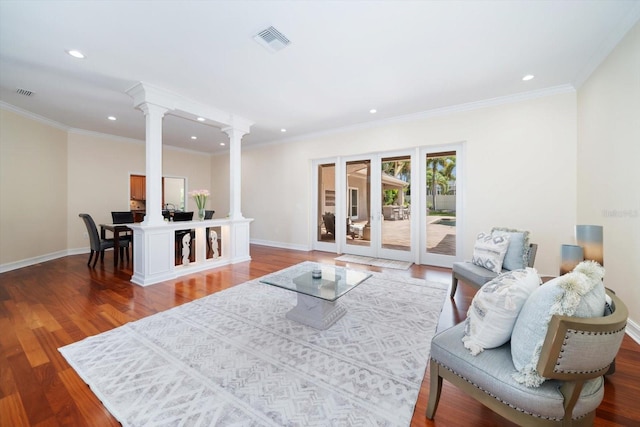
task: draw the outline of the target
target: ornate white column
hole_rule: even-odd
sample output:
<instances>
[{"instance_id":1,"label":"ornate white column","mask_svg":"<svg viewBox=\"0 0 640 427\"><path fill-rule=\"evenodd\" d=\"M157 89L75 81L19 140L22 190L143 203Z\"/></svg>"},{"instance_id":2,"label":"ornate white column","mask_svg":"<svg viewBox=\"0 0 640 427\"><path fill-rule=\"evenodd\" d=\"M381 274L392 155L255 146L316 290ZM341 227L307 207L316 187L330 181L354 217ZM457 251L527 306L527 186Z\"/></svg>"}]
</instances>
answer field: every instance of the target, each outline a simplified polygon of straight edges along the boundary
<instances>
[{"instance_id":1,"label":"ornate white column","mask_svg":"<svg viewBox=\"0 0 640 427\"><path fill-rule=\"evenodd\" d=\"M164 115L168 110L167 108L146 102L137 106L142 110L145 115L146 129L146 214L143 224L148 225L156 225L165 223L162 214L162 123Z\"/></svg>"},{"instance_id":2,"label":"ornate white column","mask_svg":"<svg viewBox=\"0 0 640 427\"><path fill-rule=\"evenodd\" d=\"M233 220L244 218L241 211L241 139L247 132L231 127L221 129L229 136L230 144L230 155L229 159L230 165L230 207L229 218Z\"/></svg>"}]
</instances>

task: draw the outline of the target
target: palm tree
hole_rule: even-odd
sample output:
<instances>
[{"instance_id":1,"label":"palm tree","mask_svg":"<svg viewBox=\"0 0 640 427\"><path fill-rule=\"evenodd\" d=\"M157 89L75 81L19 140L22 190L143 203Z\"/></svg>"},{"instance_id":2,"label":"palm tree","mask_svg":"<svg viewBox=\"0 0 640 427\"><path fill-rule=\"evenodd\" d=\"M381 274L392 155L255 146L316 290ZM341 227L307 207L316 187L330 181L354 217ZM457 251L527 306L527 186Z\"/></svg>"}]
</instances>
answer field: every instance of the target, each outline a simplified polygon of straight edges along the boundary
<instances>
[{"instance_id":1,"label":"palm tree","mask_svg":"<svg viewBox=\"0 0 640 427\"><path fill-rule=\"evenodd\" d=\"M436 202L437 186L441 188L441 193L446 195L449 191L449 182L455 181L455 177L456 155L450 156L427 156L427 186L431 189L432 201L432 207L435 211L437 209Z\"/></svg>"}]
</instances>

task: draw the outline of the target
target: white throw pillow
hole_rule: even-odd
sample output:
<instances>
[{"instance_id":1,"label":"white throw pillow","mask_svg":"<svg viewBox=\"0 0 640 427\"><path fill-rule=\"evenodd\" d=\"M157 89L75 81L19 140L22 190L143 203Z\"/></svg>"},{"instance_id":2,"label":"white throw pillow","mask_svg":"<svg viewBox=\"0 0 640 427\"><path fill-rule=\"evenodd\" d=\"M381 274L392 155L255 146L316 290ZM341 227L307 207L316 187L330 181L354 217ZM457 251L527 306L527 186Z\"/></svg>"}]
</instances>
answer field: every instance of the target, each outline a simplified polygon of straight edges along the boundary
<instances>
[{"instance_id":1,"label":"white throw pillow","mask_svg":"<svg viewBox=\"0 0 640 427\"><path fill-rule=\"evenodd\" d=\"M511 350L513 363L517 371L513 376L516 381L529 387L537 387L546 380L537 372L537 365L544 340L546 336L549 322L554 314L579 317L599 317L604 315L605 301L605 290L602 280L604 273L604 268L594 261L584 261L571 272L543 284L531 294L525 303L516 321L511 338Z\"/></svg>"},{"instance_id":2,"label":"white throw pillow","mask_svg":"<svg viewBox=\"0 0 640 427\"><path fill-rule=\"evenodd\" d=\"M477 237L474 248L472 263L479 266L496 273L500 273L505 255L509 246L509 242L510 236L507 234L499 234L495 235L484 233L480 233Z\"/></svg>"},{"instance_id":3,"label":"white throw pillow","mask_svg":"<svg viewBox=\"0 0 640 427\"><path fill-rule=\"evenodd\" d=\"M540 286L541 280L534 268L526 268L503 273L481 287L474 297L465 321L465 333L462 339L465 348L469 349L474 356L486 349L498 347L509 341L515 323L519 313L530 294Z\"/></svg>"}]
</instances>

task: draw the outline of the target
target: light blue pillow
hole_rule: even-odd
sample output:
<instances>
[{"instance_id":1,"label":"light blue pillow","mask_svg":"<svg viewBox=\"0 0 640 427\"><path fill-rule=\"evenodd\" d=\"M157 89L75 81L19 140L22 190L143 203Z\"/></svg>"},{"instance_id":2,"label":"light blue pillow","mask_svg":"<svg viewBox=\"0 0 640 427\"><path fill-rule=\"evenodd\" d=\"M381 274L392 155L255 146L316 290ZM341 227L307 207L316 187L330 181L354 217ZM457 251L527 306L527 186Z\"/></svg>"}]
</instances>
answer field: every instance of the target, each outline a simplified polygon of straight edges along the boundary
<instances>
[{"instance_id":1,"label":"light blue pillow","mask_svg":"<svg viewBox=\"0 0 640 427\"><path fill-rule=\"evenodd\" d=\"M523 231L514 229L494 227L492 230L492 235L509 235L510 239L508 248L504 258L502 268L509 270L513 270L525 268L528 266L529 245L529 231Z\"/></svg>"},{"instance_id":2,"label":"light blue pillow","mask_svg":"<svg viewBox=\"0 0 640 427\"><path fill-rule=\"evenodd\" d=\"M604 268L594 261L584 261L576 267L574 271L554 279L538 287L529 297L525 303L516 321L511 338L511 350L513 363L517 371L513 376L516 381L529 387L537 387L545 381L536 369L543 343L546 336L549 323L553 314L586 318L603 316L605 305L605 289L602 279L604 275Z\"/></svg>"}]
</instances>

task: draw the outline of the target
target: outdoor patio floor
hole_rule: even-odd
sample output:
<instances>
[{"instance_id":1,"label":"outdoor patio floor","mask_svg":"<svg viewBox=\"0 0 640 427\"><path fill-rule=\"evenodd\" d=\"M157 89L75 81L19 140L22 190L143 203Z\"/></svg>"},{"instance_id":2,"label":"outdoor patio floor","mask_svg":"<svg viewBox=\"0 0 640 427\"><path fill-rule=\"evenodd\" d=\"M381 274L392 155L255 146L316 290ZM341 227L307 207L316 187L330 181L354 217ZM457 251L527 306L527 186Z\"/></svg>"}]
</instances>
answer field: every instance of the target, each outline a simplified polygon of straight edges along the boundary
<instances>
[{"instance_id":1,"label":"outdoor patio floor","mask_svg":"<svg viewBox=\"0 0 640 427\"><path fill-rule=\"evenodd\" d=\"M429 253L455 256L456 227L437 223L442 218L455 220L455 217L431 216L427 216L427 245ZM386 220L382 222L383 248L403 250L409 250L410 220ZM349 235L347 238L347 245L368 245L369 241L358 238L353 239ZM417 239L417 235L412 237Z\"/></svg>"}]
</instances>

